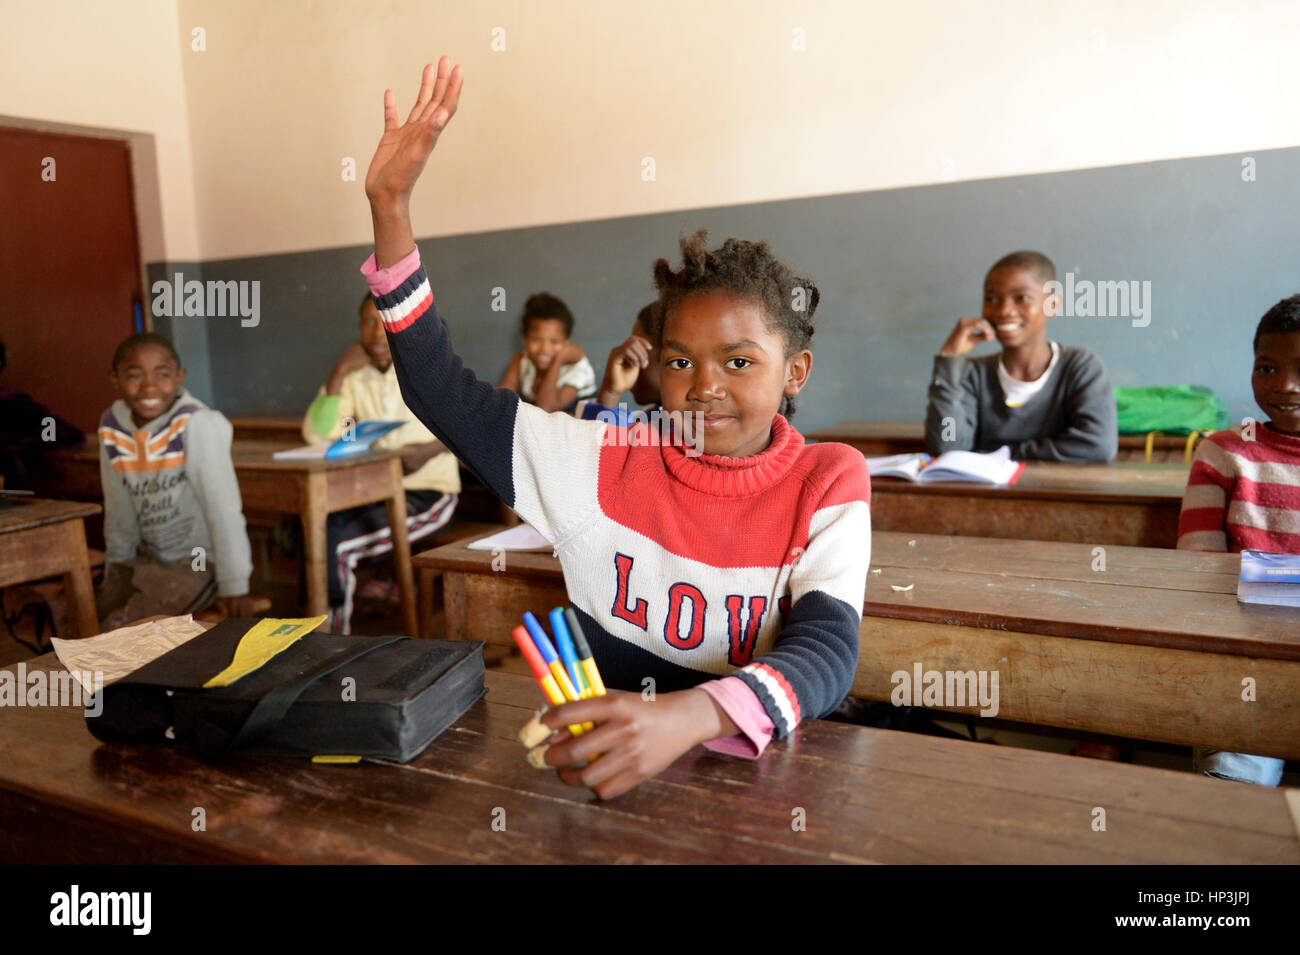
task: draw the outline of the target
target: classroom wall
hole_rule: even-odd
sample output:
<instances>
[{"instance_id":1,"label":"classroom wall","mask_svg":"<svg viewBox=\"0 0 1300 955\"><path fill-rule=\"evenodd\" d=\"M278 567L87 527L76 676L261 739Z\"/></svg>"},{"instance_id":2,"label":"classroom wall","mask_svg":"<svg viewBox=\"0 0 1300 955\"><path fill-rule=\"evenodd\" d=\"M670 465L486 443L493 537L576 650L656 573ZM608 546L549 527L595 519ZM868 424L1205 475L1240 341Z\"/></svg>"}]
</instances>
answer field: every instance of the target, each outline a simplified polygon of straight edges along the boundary
<instances>
[{"instance_id":1,"label":"classroom wall","mask_svg":"<svg viewBox=\"0 0 1300 955\"><path fill-rule=\"evenodd\" d=\"M577 319L576 337L600 368L609 349L626 336L638 308L654 296L649 265L660 254L675 260L678 234L707 226L717 241L729 235L769 239L779 255L814 278L820 289L813 377L800 402L796 422L804 431L850 418L917 419L923 415L931 360L959 315L980 314L983 273L998 256L1019 247L1038 248L1056 259L1061 280L1148 282L1150 306L1119 317L1058 317L1050 327L1052 338L1093 348L1103 357L1116 385L1196 383L1212 386L1224 396L1235 419L1256 412L1250 390L1251 336L1259 316L1278 299L1300 291L1293 211L1300 206L1300 147L1096 169L772 202L421 239L440 310L469 366L495 381L514 347L517 316L527 294L547 288L568 301ZM305 408L335 359L356 334L356 301L366 288L357 270L371 246L204 263L204 279L261 281L263 314L257 328L243 328L237 318L208 322L213 378L223 410L296 412ZM495 287L506 289L508 312L490 310Z\"/></svg>"},{"instance_id":2,"label":"classroom wall","mask_svg":"<svg viewBox=\"0 0 1300 955\"><path fill-rule=\"evenodd\" d=\"M247 330L222 319L155 319L184 339L184 358L229 411L301 407L351 330L356 261L370 235L361 183L341 176L349 156L360 181L380 128L382 88L395 87L404 114L422 63L446 50L467 66L464 105L414 199L417 233L437 239L439 291L471 361L495 373L503 364L512 314L483 313L488 288L508 287L513 309L526 292L549 286L574 301L583 340L598 363L649 291L648 259L672 251L677 231L699 225L771 238L782 253L820 278L826 292L814 379L800 424L860 415L914 416L930 355L957 313L973 311L984 266L1006 247L1036 244L1089 275L1152 279L1161 311L1148 329L1078 324L1055 334L1103 349L1117 380L1201 380L1225 391L1236 415L1250 410L1248 390L1229 381L1229 320L1248 323L1290 286L1280 262L1280 213L1296 198L1262 165L1256 183L1242 183L1235 167L1247 152L1289 168L1300 131L1290 77L1300 6L1288 0L1238 2L1017 0L996 4L662 0L658 3L397 1L380 4L237 0L63 0L39 5L0 0L10 44L0 64L0 117L125 132L141 143L142 252L152 278L180 261L203 269L203 278L265 279L262 327ZM328 337L306 316L325 308L340 315ZM860 342L885 359L864 362Z\"/></svg>"},{"instance_id":3,"label":"classroom wall","mask_svg":"<svg viewBox=\"0 0 1300 955\"><path fill-rule=\"evenodd\" d=\"M366 242L370 227L361 181L381 130L383 89L394 87L403 119L415 97L421 65L445 52L466 66L463 106L414 198L413 214L423 234L441 236L653 213L1290 146L1300 143L1300 113L1293 105L1294 38L1300 31L1300 6L1289 0L1064 0L807 2L792 0L658 0L654 3L565 0L464 3L459 0L395 0L386 4L316 3L309 0L179 0L177 7L204 261L339 247ZM194 29L205 30L205 52L188 50ZM358 182L341 178L346 157L356 159ZM645 158L655 160L654 181L641 177ZM493 51L493 29L503 29L505 50Z\"/></svg>"}]
</instances>

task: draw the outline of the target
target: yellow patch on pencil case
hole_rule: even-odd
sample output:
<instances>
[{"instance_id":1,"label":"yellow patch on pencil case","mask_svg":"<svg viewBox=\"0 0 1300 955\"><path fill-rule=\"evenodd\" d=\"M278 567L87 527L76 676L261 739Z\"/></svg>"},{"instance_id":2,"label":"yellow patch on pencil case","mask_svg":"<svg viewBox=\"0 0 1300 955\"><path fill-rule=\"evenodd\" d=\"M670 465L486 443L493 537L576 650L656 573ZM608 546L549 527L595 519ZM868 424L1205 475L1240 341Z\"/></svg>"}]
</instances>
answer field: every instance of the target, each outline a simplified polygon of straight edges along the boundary
<instances>
[{"instance_id":1,"label":"yellow patch on pencil case","mask_svg":"<svg viewBox=\"0 0 1300 955\"><path fill-rule=\"evenodd\" d=\"M251 628L239 641L231 663L223 670L204 684L204 688L226 687L258 669L304 636L317 628L327 619L327 614L311 618L285 619L264 618Z\"/></svg>"}]
</instances>

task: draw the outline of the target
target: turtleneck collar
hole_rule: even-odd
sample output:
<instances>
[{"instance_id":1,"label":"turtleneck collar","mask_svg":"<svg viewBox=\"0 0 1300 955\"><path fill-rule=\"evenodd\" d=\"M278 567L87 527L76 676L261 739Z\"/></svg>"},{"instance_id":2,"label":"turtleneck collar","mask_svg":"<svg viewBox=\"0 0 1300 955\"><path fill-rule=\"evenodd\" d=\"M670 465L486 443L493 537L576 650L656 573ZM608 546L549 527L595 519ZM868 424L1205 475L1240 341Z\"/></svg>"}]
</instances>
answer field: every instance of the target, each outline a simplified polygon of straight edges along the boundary
<instances>
[{"instance_id":1,"label":"turtleneck collar","mask_svg":"<svg viewBox=\"0 0 1300 955\"><path fill-rule=\"evenodd\" d=\"M805 445L802 435L792 427L784 417L778 414L773 418L770 445L760 453L744 457L733 457L706 454L689 456L686 448L675 443L660 446L666 465L673 477L695 490L718 497L742 497L760 492L770 487L789 471Z\"/></svg>"}]
</instances>

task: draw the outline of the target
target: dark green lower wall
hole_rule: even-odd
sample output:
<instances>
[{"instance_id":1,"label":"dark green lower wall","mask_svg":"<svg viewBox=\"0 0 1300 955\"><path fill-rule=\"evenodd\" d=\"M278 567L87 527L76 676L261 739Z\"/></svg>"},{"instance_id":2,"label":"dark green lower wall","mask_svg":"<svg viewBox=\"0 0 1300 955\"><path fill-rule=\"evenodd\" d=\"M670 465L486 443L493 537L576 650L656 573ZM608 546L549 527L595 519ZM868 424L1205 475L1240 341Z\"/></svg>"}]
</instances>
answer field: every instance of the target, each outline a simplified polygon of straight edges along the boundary
<instances>
[{"instance_id":1,"label":"dark green lower wall","mask_svg":"<svg viewBox=\"0 0 1300 955\"><path fill-rule=\"evenodd\" d=\"M814 340L815 366L795 422L805 431L848 418L922 418L932 357L959 315L980 314L983 273L996 258L1016 248L1039 248L1080 280L1151 282L1150 324L1135 328L1131 318L1056 318L1050 333L1061 342L1087 345L1102 355L1116 385L1191 383L1210 385L1224 396L1235 419L1256 412L1250 392L1251 336L1257 319L1278 299L1300 291L1296 212L1300 205L1300 148L1253 152L1255 181L1242 181L1242 154L736 206L431 239L419 242L442 314L467 365L495 381L517 345L517 316L528 293L547 289L567 301L577 318L575 334L599 371L610 348L626 336L638 308L653 297L650 264L659 255L676 262L677 234L707 226L718 243L728 235L768 239L780 257L817 280L823 296ZM167 323L189 367L194 390L229 414L303 411L339 353L355 336L357 303L366 289L357 269L371 249L360 247L202 263L203 280L260 281L260 322L244 328L238 318L174 318ZM508 312L491 311L495 287L506 289Z\"/></svg>"}]
</instances>

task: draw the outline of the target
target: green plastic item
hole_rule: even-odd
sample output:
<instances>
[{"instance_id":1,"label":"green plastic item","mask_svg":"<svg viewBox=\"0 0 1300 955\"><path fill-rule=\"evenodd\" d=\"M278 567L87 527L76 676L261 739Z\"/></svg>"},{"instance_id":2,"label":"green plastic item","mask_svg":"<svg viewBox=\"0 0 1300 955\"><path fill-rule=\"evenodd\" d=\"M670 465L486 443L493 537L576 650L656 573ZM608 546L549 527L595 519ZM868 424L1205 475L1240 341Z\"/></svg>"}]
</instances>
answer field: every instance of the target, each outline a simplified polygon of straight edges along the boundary
<instances>
[{"instance_id":1,"label":"green plastic item","mask_svg":"<svg viewBox=\"0 0 1300 955\"><path fill-rule=\"evenodd\" d=\"M1225 401L1209 387L1190 385L1146 387L1115 387L1119 434L1143 434L1154 431L1172 434L1189 434L1194 431L1213 431L1228 428L1230 421Z\"/></svg>"}]
</instances>

